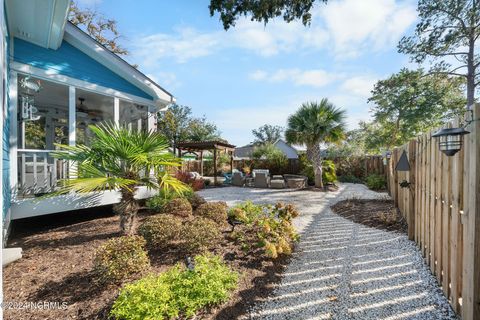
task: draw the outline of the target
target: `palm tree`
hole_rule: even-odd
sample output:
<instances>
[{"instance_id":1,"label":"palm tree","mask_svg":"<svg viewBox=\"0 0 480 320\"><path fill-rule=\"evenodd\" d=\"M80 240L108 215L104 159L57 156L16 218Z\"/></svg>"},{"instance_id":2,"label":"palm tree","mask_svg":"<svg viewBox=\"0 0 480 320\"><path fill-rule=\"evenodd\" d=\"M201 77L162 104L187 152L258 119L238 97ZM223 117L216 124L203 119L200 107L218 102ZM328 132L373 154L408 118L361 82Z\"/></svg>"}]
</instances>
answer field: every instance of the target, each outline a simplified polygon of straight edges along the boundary
<instances>
[{"instance_id":1,"label":"palm tree","mask_svg":"<svg viewBox=\"0 0 480 320\"><path fill-rule=\"evenodd\" d=\"M344 138L346 125L344 121L346 116L344 111L336 107L325 98L318 103L314 102L303 103L299 110L288 118L287 127L285 134L288 143L305 145L307 149L306 153L308 160L313 164L315 175L315 186L318 188L323 188L322 173L322 160L320 152L320 143L338 143Z\"/></svg>"},{"instance_id":2,"label":"palm tree","mask_svg":"<svg viewBox=\"0 0 480 320\"><path fill-rule=\"evenodd\" d=\"M151 189L171 188L179 192L186 190L186 186L168 174L165 168L180 165L180 161L168 152L168 142L160 133L143 131L139 132L109 124L102 124L98 126L88 126L94 135L90 146L82 145L73 146L63 145L57 145L60 149L52 155L57 158L73 161L75 169L71 174L69 179L64 180L60 189L57 193L68 193L73 192L82 193L111 190L118 190L122 196L120 202L114 206L114 210L120 217L120 230L126 234L131 234L134 230L139 205L134 197L138 186L145 186Z\"/></svg>"}]
</instances>

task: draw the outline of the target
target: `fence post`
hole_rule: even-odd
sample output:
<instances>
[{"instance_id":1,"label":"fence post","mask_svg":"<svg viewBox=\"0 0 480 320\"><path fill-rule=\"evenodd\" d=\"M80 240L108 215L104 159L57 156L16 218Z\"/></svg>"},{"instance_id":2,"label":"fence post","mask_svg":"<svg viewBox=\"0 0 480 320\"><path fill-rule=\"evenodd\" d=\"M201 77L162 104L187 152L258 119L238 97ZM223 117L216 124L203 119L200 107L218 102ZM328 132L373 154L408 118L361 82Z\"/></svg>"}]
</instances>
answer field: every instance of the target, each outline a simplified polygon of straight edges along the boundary
<instances>
[{"instance_id":1,"label":"fence post","mask_svg":"<svg viewBox=\"0 0 480 320\"><path fill-rule=\"evenodd\" d=\"M408 237L410 240L414 240L415 236L415 223L416 225L415 216L415 208L416 210L415 203L416 199L415 194L416 165L416 140L411 140L408 145L408 156L410 164L410 169L408 173L410 186L408 190L408 201L406 210L407 210Z\"/></svg>"},{"instance_id":2,"label":"fence post","mask_svg":"<svg viewBox=\"0 0 480 320\"><path fill-rule=\"evenodd\" d=\"M474 121L466 128L471 133L465 136L465 155L464 159L465 163L464 177L463 222L464 233L463 270L462 311L462 319L469 320L476 320L480 319L480 120L480 104L474 104L472 118ZM467 115L468 120L471 115Z\"/></svg>"}]
</instances>

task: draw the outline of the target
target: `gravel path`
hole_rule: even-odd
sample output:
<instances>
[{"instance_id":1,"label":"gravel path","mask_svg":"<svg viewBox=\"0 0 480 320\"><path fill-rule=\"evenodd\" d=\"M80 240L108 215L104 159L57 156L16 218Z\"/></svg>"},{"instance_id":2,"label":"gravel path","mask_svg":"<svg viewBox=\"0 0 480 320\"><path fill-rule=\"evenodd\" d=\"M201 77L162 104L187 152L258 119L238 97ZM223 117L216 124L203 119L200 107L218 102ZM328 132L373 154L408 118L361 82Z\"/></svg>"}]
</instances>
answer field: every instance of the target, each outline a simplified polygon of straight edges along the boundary
<instances>
[{"instance_id":1,"label":"gravel path","mask_svg":"<svg viewBox=\"0 0 480 320\"><path fill-rule=\"evenodd\" d=\"M385 198L387 195L370 191L362 185L343 184L337 192L326 193L309 191L275 190L267 190L231 187L218 189L207 189L200 193L209 200L224 200L230 205L249 199L257 203L273 203L277 201L293 202L299 207L301 214L294 222L301 235L301 240L292 260L270 298L258 302L252 309L247 319L439 319L457 319L433 276L430 272L414 242L407 240L407 235L370 228L347 220L335 214L330 210L330 206L339 201L348 198Z\"/></svg>"}]
</instances>

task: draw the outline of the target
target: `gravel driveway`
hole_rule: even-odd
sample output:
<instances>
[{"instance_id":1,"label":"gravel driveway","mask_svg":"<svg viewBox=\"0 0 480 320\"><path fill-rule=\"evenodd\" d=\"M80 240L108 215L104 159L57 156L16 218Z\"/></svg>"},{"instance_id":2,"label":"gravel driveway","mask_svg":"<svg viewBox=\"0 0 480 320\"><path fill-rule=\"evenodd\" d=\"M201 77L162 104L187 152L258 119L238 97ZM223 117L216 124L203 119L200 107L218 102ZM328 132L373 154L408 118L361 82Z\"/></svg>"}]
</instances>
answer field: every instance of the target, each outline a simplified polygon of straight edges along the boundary
<instances>
[{"instance_id":1,"label":"gravel driveway","mask_svg":"<svg viewBox=\"0 0 480 320\"><path fill-rule=\"evenodd\" d=\"M246 319L379 319L457 319L433 276L430 272L414 242L407 240L407 235L370 228L347 220L335 214L330 210L330 206L341 200L354 197L368 199L388 197L387 195L370 191L365 186L356 184L342 184L337 192L327 192L258 189L231 187L209 189L199 192L208 200L224 200L230 205L249 199L257 203L294 202L299 208L302 214L293 222L301 234L301 240L292 260L270 298L257 302Z\"/></svg>"}]
</instances>

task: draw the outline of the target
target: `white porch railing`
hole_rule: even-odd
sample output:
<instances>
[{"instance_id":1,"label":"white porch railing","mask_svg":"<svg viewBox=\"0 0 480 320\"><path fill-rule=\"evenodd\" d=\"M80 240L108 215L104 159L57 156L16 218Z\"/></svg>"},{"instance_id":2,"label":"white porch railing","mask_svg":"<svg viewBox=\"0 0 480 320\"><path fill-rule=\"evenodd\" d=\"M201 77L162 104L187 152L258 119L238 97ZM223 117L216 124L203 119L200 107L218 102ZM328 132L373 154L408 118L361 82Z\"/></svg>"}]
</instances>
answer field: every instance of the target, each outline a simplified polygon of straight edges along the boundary
<instances>
[{"instance_id":1,"label":"white porch railing","mask_svg":"<svg viewBox=\"0 0 480 320\"><path fill-rule=\"evenodd\" d=\"M60 179L66 178L68 174L68 161L61 160L54 158L49 154L55 150L18 149L18 186L17 195L20 197L28 197L48 193L54 191Z\"/></svg>"}]
</instances>

